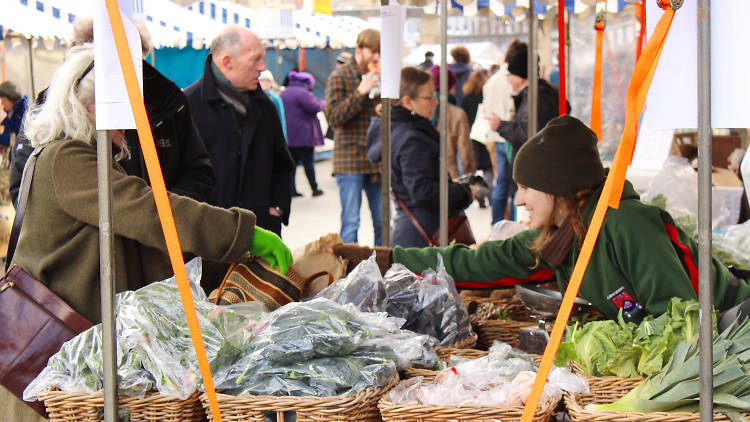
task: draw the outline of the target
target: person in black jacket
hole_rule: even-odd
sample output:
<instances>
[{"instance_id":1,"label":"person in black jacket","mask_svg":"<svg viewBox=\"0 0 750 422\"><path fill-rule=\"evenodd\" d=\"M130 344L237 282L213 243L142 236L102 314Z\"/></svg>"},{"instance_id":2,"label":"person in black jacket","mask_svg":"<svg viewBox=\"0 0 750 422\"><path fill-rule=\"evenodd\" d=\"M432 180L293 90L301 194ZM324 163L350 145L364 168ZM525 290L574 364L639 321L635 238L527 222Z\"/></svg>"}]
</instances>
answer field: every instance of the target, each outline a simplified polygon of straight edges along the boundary
<instances>
[{"instance_id":1,"label":"person in black jacket","mask_svg":"<svg viewBox=\"0 0 750 422\"><path fill-rule=\"evenodd\" d=\"M214 164L217 180L216 187L211 195L210 203L225 208L236 206L252 210L257 218L257 225L281 235L281 224L288 224L293 187L292 178L294 163L285 140L279 116L273 103L259 86L259 74L266 69L264 49L258 37L252 32L240 26L233 25L225 28L214 39L204 65L204 73L200 79L185 89L193 118Z\"/></svg>"},{"instance_id":2,"label":"person in black jacket","mask_svg":"<svg viewBox=\"0 0 750 422\"><path fill-rule=\"evenodd\" d=\"M166 187L171 192L206 202L214 187L215 180L213 168L206 148L196 129L191 116L185 95L176 84L157 71L154 67L143 61L143 84L144 102L148 116ZM21 134L12 155L10 177L10 192L14 204L16 204L24 166L33 149L25 136ZM136 130L126 130L125 136L130 152L130 158L120 162L128 174L140 177L148 182L148 178L138 136ZM78 45L93 41L93 20L89 17L78 17L74 23L73 44ZM147 55L151 48L150 38L144 25L138 25L142 42L143 56ZM46 90L37 95L36 105L44 104Z\"/></svg>"},{"instance_id":3,"label":"person in black jacket","mask_svg":"<svg viewBox=\"0 0 750 422\"><path fill-rule=\"evenodd\" d=\"M508 59L508 81L516 94L513 98L516 112L512 121L503 121L494 113L487 117L491 128L512 145L512 155L514 156L524 143L529 139L528 132L529 106L528 101L528 53L525 48ZM538 77L537 127L536 131L541 130L549 121L558 116L558 90L544 79ZM517 187L511 180L509 183L508 196L513 197ZM512 160L507 173L512 174L513 164ZM570 113L570 106L566 103L567 113Z\"/></svg>"},{"instance_id":4,"label":"person in black jacket","mask_svg":"<svg viewBox=\"0 0 750 422\"><path fill-rule=\"evenodd\" d=\"M434 110L438 103L430 74L415 67L406 67L401 70L400 97L391 111L391 181L393 194L404 203L427 235L431 236L439 227L440 138L438 132L431 123ZM393 245L405 247L425 247L427 243L405 212L400 204L398 204L391 236ZM471 204L476 187L449 182L448 191L449 216L457 215Z\"/></svg>"}]
</instances>

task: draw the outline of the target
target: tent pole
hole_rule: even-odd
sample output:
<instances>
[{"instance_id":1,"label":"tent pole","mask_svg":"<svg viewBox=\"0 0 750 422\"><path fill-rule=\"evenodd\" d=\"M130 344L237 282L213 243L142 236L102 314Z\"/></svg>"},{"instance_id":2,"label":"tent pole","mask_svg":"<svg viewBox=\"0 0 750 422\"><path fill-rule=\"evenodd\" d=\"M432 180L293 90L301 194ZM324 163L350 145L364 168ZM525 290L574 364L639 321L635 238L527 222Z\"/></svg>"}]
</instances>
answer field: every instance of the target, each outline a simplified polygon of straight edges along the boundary
<instances>
[{"instance_id":1,"label":"tent pole","mask_svg":"<svg viewBox=\"0 0 750 422\"><path fill-rule=\"evenodd\" d=\"M390 113L391 99L382 96L381 139L381 196L382 218L382 246L391 247L390 230L391 213L390 202L391 179L390 174L391 167L390 162ZM381 6L388 6L389 0L381 0Z\"/></svg>"},{"instance_id":2,"label":"tent pole","mask_svg":"<svg viewBox=\"0 0 750 422\"><path fill-rule=\"evenodd\" d=\"M440 176L439 205L439 240L440 246L447 246L448 233L448 182L447 159L447 109L448 105L447 58L447 0L440 0L440 43L441 53L440 76L439 133L440 131Z\"/></svg>"},{"instance_id":3,"label":"tent pole","mask_svg":"<svg viewBox=\"0 0 750 422\"><path fill-rule=\"evenodd\" d=\"M712 233L711 229L712 213L712 193L711 189L712 155L711 106L711 73L710 0L698 0L698 56L697 60L698 90L698 120L699 200L698 226L699 242L699 285L700 325L699 338L700 418L702 422L713 421L713 408L712 343L713 339L712 324L712 288L711 284L712 262Z\"/></svg>"},{"instance_id":4,"label":"tent pole","mask_svg":"<svg viewBox=\"0 0 750 422\"><path fill-rule=\"evenodd\" d=\"M36 94L35 89L34 76L33 53L33 38L27 39L28 53L29 74L30 90L30 98L35 98Z\"/></svg>"},{"instance_id":5,"label":"tent pole","mask_svg":"<svg viewBox=\"0 0 750 422\"><path fill-rule=\"evenodd\" d=\"M112 201L111 178L112 159L110 135L109 131L100 130L96 132L97 140L97 163L99 222L100 275L101 285L100 294L102 318L102 331L104 394L104 421L117 421L117 391L115 314L114 263L113 258L114 250L112 222Z\"/></svg>"},{"instance_id":6,"label":"tent pole","mask_svg":"<svg viewBox=\"0 0 750 422\"><path fill-rule=\"evenodd\" d=\"M528 55L528 100L529 114L528 123L528 138L530 138L537 132L538 126L538 115L537 111L538 93L538 76L537 45L537 20L534 8L534 0L529 0L529 32Z\"/></svg>"}]
</instances>

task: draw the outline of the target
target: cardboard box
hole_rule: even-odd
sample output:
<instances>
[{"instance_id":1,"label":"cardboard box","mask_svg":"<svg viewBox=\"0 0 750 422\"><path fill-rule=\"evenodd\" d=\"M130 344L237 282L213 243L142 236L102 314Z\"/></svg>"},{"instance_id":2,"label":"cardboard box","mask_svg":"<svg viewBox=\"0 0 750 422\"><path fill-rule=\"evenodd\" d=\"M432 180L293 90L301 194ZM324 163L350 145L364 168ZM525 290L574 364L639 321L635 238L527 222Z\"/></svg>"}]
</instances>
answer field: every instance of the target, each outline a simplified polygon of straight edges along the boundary
<instances>
[{"instance_id":1,"label":"cardboard box","mask_svg":"<svg viewBox=\"0 0 750 422\"><path fill-rule=\"evenodd\" d=\"M712 216L714 220L724 212L729 212L729 217L724 224L728 225L737 224L739 220L742 195L744 189L741 180L732 171L722 168L712 167Z\"/></svg>"}]
</instances>

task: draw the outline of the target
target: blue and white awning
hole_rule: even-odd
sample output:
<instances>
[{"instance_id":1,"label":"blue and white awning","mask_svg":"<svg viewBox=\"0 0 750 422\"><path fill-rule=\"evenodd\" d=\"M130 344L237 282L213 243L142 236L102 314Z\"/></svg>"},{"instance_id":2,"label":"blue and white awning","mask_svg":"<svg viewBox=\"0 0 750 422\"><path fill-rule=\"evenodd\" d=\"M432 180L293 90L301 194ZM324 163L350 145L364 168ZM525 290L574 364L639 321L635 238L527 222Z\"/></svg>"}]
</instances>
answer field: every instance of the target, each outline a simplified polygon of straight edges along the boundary
<instances>
[{"instance_id":1,"label":"blue and white awning","mask_svg":"<svg viewBox=\"0 0 750 422\"><path fill-rule=\"evenodd\" d=\"M488 9L497 16L505 16L515 19L522 19L528 14L529 4L529 0L451 0L450 8L458 10L465 15L470 16L474 15L483 9ZM595 6L596 0L565 0L565 8L571 13L577 14L588 13L594 10ZM557 0L534 0L534 12L542 18L556 16ZM607 0L607 11L613 13L619 12L634 1L631 0ZM425 6L425 13L434 14L439 13L439 2L436 1L432 4Z\"/></svg>"},{"instance_id":2,"label":"blue and white awning","mask_svg":"<svg viewBox=\"0 0 750 422\"><path fill-rule=\"evenodd\" d=\"M9 30L23 34L28 37L48 38L52 37L63 40L69 40L72 32L72 22L78 16L91 16L93 9L93 2L102 0L0 0L0 25L5 33ZM134 13L142 18L149 30L154 46L175 46L182 47L189 45L200 47L209 42L222 27L209 20L191 13L182 7L167 0L132 0Z\"/></svg>"}]
</instances>

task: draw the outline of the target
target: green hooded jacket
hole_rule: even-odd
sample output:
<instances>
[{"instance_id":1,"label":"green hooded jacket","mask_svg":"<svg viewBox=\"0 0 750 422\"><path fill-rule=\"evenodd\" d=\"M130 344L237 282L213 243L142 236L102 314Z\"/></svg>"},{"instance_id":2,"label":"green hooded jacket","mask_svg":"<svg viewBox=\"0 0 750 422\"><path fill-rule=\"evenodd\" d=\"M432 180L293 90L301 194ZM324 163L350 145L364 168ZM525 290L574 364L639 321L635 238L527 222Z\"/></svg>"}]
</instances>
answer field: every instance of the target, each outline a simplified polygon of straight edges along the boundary
<instances>
[{"instance_id":1,"label":"green hooded jacket","mask_svg":"<svg viewBox=\"0 0 750 422\"><path fill-rule=\"evenodd\" d=\"M643 204L630 183L626 181L619 209L608 209L578 295L590 302L610 319L616 319L621 308L626 320L638 322L647 314L657 315L665 312L670 298L696 299L698 287L698 244L679 228L668 213L657 207ZM539 230L527 230L507 240L485 242L475 250L462 245L456 245L443 248L394 248L393 263L400 263L417 273L436 266L436 251L442 255L447 271L452 275L458 288L497 288L521 283L548 280L554 275L562 291L567 285L578 257L578 238L574 237L569 256L555 269L541 258L537 266L537 257L529 248L539 234ZM730 275L729 270L714 257L712 266L713 304L719 310L726 310L727 306L723 303ZM601 191L601 187L585 205L582 215L585 227L589 225ZM750 297L750 286L746 280L739 280L736 296L728 302L735 305Z\"/></svg>"}]
</instances>

